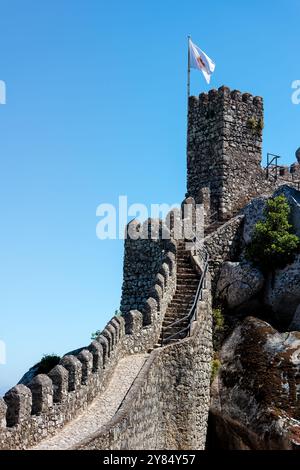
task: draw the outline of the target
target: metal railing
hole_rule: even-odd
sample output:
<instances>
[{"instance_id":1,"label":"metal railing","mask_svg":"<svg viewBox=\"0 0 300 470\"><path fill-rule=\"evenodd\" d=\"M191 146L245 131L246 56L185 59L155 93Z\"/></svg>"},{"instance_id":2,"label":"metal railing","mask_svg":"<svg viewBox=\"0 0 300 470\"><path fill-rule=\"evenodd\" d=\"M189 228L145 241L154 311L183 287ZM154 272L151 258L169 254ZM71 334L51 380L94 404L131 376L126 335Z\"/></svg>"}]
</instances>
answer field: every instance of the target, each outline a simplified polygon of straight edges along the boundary
<instances>
[{"instance_id":1,"label":"metal railing","mask_svg":"<svg viewBox=\"0 0 300 470\"><path fill-rule=\"evenodd\" d=\"M189 337L191 333L191 329L193 321L197 320L197 305L199 300L202 300L203 296L203 291L206 287L206 276L209 264L209 254L205 250L205 255L204 260L203 269L199 283L197 289L193 304L189 311L189 313L184 317L169 324L168 327L169 328L176 326L180 326L183 322L184 323L188 321L188 325L177 332L171 335L166 337L162 336L161 345L163 346L167 344L174 339L180 339L182 334L186 332ZM194 238L197 240L197 237Z\"/></svg>"},{"instance_id":2,"label":"metal railing","mask_svg":"<svg viewBox=\"0 0 300 470\"><path fill-rule=\"evenodd\" d=\"M275 169L275 177L273 174L272 177L277 180L278 176L278 172L279 168L278 161L281 157L277 155L271 153L267 153L267 165L265 169L266 171L266 175L267 179L269 179L271 175L270 172L270 168Z\"/></svg>"},{"instance_id":3,"label":"metal railing","mask_svg":"<svg viewBox=\"0 0 300 470\"><path fill-rule=\"evenodd\" d=\"M281 157L277 155L271 153L267 153L267 166L265 167L266 173L266 178L270 180L272 179L276 181L279 180L282 182L287 183L296 187L297 190L300 191L300 181L294 179L294 175L290 168L291 179L287 179L283 177L286 167L279 165L278 166L278 161Z\"/></svg>"}]
</instances>

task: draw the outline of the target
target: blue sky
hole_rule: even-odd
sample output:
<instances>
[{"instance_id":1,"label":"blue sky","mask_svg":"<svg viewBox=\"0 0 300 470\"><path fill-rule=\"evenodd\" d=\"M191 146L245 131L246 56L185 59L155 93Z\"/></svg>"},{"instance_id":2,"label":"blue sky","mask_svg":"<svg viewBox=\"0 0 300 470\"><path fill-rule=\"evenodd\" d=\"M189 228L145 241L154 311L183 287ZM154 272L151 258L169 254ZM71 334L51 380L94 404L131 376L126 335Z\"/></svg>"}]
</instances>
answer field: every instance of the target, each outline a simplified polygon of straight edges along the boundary
<instances>
[{"instance_id":1,"label":"blue sky","mask_svg":"<svg viewBox=\"0 0 300 470\"><path fill-rule=\"evenodd\" d=\"M118 195L127 195L129 203L178 203L184 198L186 179L185 151L186 123L186 38L188 34L217 64L211 87L224 85L265 97L264 154L268 151L283 155L285 163L292 163L299 140L300 107L291 103L291 82L300 78L299 61L299 0L242 2L237 0L204 2L197 0L178 2L168 0L134 1L70 0L32 1L0 0L0 80L5 80L7 87L7 104L0 106L1 216L0 248L0 340L5 341L7 350L7 365L0 365L0 392L15 384L22 374L45 353L62 353L88 343L92 331L102 328L119 305L122 279L123 241L101 241L96 238L96 207L102 202L117 203ZM192 92L196 94L209 89L198 71L192 71Z\"/></svg>"}]
</instances>

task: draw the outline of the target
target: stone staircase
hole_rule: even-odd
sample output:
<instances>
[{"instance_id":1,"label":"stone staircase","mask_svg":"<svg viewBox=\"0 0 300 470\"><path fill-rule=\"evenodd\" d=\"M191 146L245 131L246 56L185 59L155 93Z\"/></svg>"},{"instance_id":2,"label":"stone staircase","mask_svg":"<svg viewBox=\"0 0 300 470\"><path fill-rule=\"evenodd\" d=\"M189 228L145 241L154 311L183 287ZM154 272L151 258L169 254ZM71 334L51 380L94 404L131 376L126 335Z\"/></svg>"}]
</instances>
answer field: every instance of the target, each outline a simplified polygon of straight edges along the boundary
<instances>
[{"instance_id":1,"label":"stone staircase","mask_svg":"<svg viewBox=\"0 0 300 470\"><path fill-rule=\"evenodd\" d=\"M172 300L166 312L163 323L159 344L161 347L163 339L164 339L179 332L189 325L187 320L178 325L172 325L172 323L185 317L188 313L194 302L199 283L200 277L193 267L190 260L190 252L185 250L185 242L183 241L178 243L177 260L177 277L176 290ZM189 330L183 332L176 338L169 341L171 342L175 342L185 337Z\"/></svg>"}]
</instances>

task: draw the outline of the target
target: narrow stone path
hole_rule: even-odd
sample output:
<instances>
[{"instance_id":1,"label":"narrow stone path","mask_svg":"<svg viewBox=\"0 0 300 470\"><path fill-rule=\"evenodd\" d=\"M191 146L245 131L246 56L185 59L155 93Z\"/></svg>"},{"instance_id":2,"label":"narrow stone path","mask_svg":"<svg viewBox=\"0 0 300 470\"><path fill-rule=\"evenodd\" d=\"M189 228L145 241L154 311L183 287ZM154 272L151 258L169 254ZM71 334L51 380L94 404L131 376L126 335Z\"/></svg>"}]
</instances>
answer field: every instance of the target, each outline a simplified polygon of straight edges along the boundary
<instances>
[{"instance_id":1,"label":"narrow stone path","mask_svg":"<svg viewBox=\"0 0 300 470\"><path fill-rule=\"evenodd\" d=\"M106 390L102 394L95 398L89 407L80 415L69 423L54 436L45 439L30 449L37 450L65 450L70 448L101 428L105 424L114 416L129 389L149 356L149 354L134 354L121 359L117 365Z\"/></svg>"}]
</instances>

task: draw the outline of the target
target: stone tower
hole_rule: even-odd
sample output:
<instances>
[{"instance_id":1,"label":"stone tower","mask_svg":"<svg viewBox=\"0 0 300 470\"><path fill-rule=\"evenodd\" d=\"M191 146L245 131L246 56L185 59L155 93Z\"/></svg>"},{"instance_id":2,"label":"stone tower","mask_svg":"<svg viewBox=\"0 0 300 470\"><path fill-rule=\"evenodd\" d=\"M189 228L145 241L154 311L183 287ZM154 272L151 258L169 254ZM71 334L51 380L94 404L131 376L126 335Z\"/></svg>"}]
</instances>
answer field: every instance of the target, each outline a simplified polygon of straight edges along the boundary
<instances>
[{"instance_id":1,"label":"stone tower","mask_svg":"<svg viewBox=\"0 0 300 470\"><path fill-rule=\"evenodd\" d=\"M187 195L193 197L197 203L203 203L207 216L207 223L220 220L226 220L241 208L253 197L260 194L265 181L265 173L261 166L262 154L263 104L262 97L254 97L247 93L243 94L237 90L233 91L224 86L216 90L210 90L208 94L204 93L189 99L187 149Z\"/></svg>"}]
</instances>

